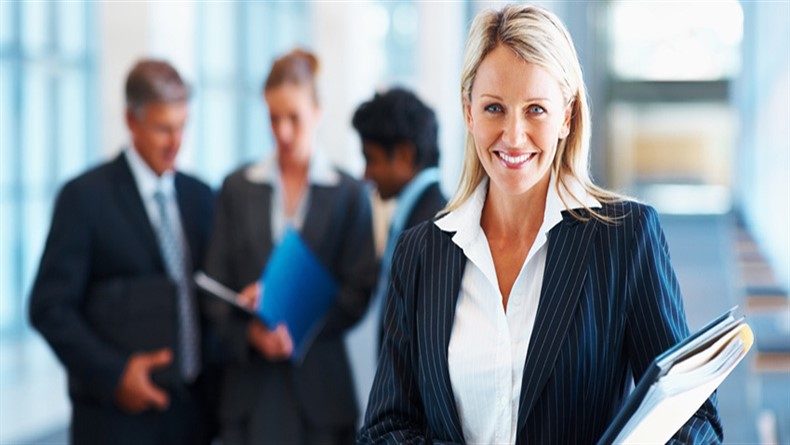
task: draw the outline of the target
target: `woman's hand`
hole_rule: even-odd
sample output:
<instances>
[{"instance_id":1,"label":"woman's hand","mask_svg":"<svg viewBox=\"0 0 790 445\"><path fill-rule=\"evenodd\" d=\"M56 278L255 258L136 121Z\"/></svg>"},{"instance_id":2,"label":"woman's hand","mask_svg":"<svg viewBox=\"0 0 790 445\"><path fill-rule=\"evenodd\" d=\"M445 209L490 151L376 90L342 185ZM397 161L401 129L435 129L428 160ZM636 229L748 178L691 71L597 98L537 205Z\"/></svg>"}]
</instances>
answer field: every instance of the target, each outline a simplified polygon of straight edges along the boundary
<instances>
[{"instance_id":1,"label":"woman's hand","mask_svg":"<svg viewBox=\"0 0 790 445\"><path fill-rule=\"evenodd\" d=\"M238 294L237 301L239 304L252 311L256 311L260 303L262 293L260 283L256 281L246 287Z\"/></svg>"},{"instance_id":2,"label":"woman's hand","mask_svg":"<svg viewBox=\"0 0 790 445\"><path fill-rule=\"evenodd\" d=\"M279 361L289 359L293 353L293 342L287 328L284 324L280 324L273 330L269 330L258 320L251 320L247 327L247 336L248 340L263 356L272 361Z\"/></svg>"}]
</instances>

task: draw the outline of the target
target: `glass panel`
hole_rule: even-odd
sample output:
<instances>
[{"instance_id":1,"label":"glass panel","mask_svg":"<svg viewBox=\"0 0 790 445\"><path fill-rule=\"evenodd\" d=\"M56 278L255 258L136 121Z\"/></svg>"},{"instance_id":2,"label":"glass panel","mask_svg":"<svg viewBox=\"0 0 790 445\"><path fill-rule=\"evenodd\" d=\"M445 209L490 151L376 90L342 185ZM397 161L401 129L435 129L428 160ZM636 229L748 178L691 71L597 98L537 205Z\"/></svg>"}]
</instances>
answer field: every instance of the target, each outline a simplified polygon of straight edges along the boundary
<instances>
[{"instance_id":1,"label":"glass panel","mask_svg":"<svg viewBox=\"0 0 790 445\"><path fill-rule=\"evenodd\" d=\"M416 6L412 3L399 3L395 5L392 14L392 19L394 38L400 45L412 45L416 42L419 25L419 15Z\"/></svg>"},{"instance_id":2,"label":"glass panel","mask_svg":"<svg viewBox=\"0 0 790 445\"><path fill-rule=\"evenodd\" d=\"M42 67L32 67L23 75L22 96L22 133L19 140L20 152L23 157L23 164L22 173L25 186L44 184L48 181L48 175L50 164L53 160L48 154L50 139L46 136L50 134L52 115L50 96L49 77Z\"/></svg>"},{"instance_id":3,"label":"glass panel","mask_svg":"<svg viewBox=\"0 0 790 445\"><path fill-rule=\"evenodd\" d=\"M419 24L416 6L412 3L407 2L403 3L386 3L389 12L392 26L390 28L386 39L388 66L389 64L388 77L392 79L393 83L410 84L415 74L414 58L417 53L416 42Z\"/></svg>"},{"instance_id":4,"label":"glass panel","mask_svg":"<svg viewBox=\"0 0 790 445\"><path fill-rule=\"evenodd\" d=\"M13 43L15 31L14 22L14 15L16 8L16 2L6 1L0 1L0 47L4 47Z\"/></svg>"},{"instance_id":5,"label":"glass panel","mask_svg":"<svg viewBox=\"0 0 790 445\"><path fill-rule=\"evenodd\" d=\"M247 145L241 154L245 159L254 160L259 159L266 153L270 152L274 146L268 114L263 100L259 95L248 99L248 104L246 120L247 140Z\"/></svg>"},{"instance_id":6,"label":"glass panel","mask_svg":"<svg viewBox=\"0 0 790 445\"><path fill-rule=\"evenodd\" d=\"M21 293L13 296L22 302L24 296L28 295L37 271L49 227L53 205L52 199L42 193L27 194L30 199L23 203L24 230L22 230L22 253L22 278L23 288Z\"/></svg>"},{"instance_id":7,"label":"glass panel","mask_svg":"<svg viewBox=\"0 0 790 445\"><path fill-rule=\"evenodd\" d=\"M245 2L242 6L246 8L244 16L245 18L246 40L243 44L246 49L245 56L245 61L247 68L245 75L247 83L252 92L259 95L266 74L273 58L270 42L271 29L267 26L263 26L271 17L270 3L254 2Z\"/></svg>"},{"instance_id":8,"label":"glass panel","mask_svg":"<svg viewBox=\"0 0 790 445\"><path fill-rule=\"evenodd\" d=\"M270 22L275 30L273 47L277 53L285 52L296 46L306 46L310 39L311 20L307 9L304 2L295 2L293 3L276 3L277 11L272 17Z\"/></svg>"},{"instance_id":9,"label":"glass panel","mask_svg":"<svg viewBox=\"0 0 790 445\"><path fill-rule=\"evenodd\" d=\"M610 16L611 69L615 76L624 79L659 80L717 80L731 77L737 73L740 65L739 48L743 33L743 12L737 0L710 2L616 2L611 5Z\"/></svg>"},{"instance_id":10,"label":"glass panel","mask_svg":"<svg viewBox=\"0 0 790 445\"><path fill-rule=\"evenodd\" d=\"M64 70L59 87L58 116L58 138L57 142L59 151L57 170L57 178L58 183L67 178L74 176L84 168L86 161L86 95L82 70L76 69Z\"/></svg>"},{"instance_id":11,"label":"glass panel","mask_svg":"<svg viewBox=\"0 0 790 445\"><path fill-rule=\"evenodd\" d=\"M236 69L235 39L236 35L235 11L237 4L224 2L207 2L200 4L205 8L203 16L204 24L201 28L205 33L203 37L204 46L203 53L203 68L208 82L225 81L231 81Z\"/></svg>"},{"instance_id":12,"label":"glass panel","mask_svg":"<svg viewBox=\"0 0 790 445\"><path fill-rule=\"evenodd\" d=\"M15 139L18 126L18 117L13 105L15 94L13 87L13 66L11 62L4 60L0 62L0 187L3 193L7 193L7 188L13 181L16 176L14 173L15 155L18 151L17 145Z\"/></svg>"},{"instance_id":13,"label":"glass panel","mask_svg":"<svg viewBox=\"0 0 790 445\"><path fill-rule=\"evenodd\" d=\"M22 23L21 27L22 37L22 45L23 51L36 54L44 51L50 38L49 13L53 4L48 2L31 1L18 3L22 9Z\"/></svg>"},{"instance_id":14,"label":"glass panel","mask_svg":"<svg viewBox=\"0 0 790 445\"><path fill-rule=\"evenodd\" d=\"M81 1L57 2L58 24L58 33L57 44L63 55L67 57L75 57L84 53L86 40L86 7L84 2Z\"/></svg>"},{"instance_id":15,"label":"glass panel","mask_svg":"<svg viewBox=\"0 0 790 445\"><path fill-rule=\"evenodd\" d=\"M0 195L0 219L2 223L0 227L0 246L4 246L0 251L0 332L10 329L13 323L13 314L15 310L15 302L20 301L17 285L18 281L15 273L17 264L18 246L17 227L13 203L6 199L5 195ZM4 188L4 193L9 192Z\"/></svg>"},{"instance_id":16,"label":"glass panel","mask_svg":"<svg viewBox=\"0 0 790 445\"><path fill-rule=\"evenodd\" d=\"M201 141L205 149L202 154L203 176L207 181L213 184L219 184L224 177L231 169L236 167L238 163L238 157L228 153L238 153L236 103L234 96L230 93L221 91L205 91L201 106L202 128L204 132Z\"/></svg>"},{"instance_id":17,"label":"glass panel","mask_svg":"<svg viewBox=\"0 0 790 445\"><path fill-rule=\"evenodd\" d=\"M359 56L368 61L367 66L372 72L367 75L375 79L382 79L383 84L388 84L385 73L390 73L392 64L395 60L390 59L387 44L387 38L390 28L390 20L389 13L384 4L374 3L367 3L359 15L362 27L360 33L365 36L369 43L363 47L366 54Z\"/></svg>"}]
</instances>

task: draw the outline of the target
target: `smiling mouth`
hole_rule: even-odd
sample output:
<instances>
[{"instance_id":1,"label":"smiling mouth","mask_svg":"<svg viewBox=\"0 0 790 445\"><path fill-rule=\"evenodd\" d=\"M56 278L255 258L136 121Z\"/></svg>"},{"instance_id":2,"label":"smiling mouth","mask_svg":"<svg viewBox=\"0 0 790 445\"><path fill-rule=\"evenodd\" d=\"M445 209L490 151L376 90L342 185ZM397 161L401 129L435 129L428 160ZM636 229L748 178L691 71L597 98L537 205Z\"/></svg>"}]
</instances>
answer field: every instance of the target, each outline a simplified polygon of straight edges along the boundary
<instances>
[{"instance_id":1,"label":"smiling mouth","mask_svg":"<svg viewBox=\"0 0 790 445\"><path fill-rule=\"evenodd\" d=\"M495 153L497 157L503 161L508 167L519 167L527 162L531 160L535 157L537 153L527 153L519 155L513 156L501 151L497 151L493 153Z\"/></svg>"}]
</instances>

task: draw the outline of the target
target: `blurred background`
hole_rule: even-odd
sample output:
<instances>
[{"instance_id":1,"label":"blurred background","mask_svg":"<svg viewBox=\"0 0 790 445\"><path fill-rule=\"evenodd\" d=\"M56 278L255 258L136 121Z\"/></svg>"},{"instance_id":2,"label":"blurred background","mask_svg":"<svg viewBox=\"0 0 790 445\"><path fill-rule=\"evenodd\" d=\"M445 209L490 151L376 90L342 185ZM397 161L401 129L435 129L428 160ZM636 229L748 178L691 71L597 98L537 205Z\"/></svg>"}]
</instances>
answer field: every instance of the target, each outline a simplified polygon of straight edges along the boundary
<instances>
[{"instance_id":1,"label":"blurred background","mask_svg":"<svg viewBox=\"0 0 790 445\"><path fill-rule=\"evenodd\" d=\"M128 140L123 120L125 75L137 58L152 56L170 59L194 88L192 113L178 165L218 187L223 177L244 162L254 161L274 148L260 87L274 57L298 45L314 50L321 59L320 98L324 111L319 144L342 168L360 177L364 166L359 141L349 122L355 107L379 89L399 85L411 88L436 110L440 123L442 186L450 196L460 174L464 134L458 89L464 38L475 12L501 3L466 0L450 2L387 1L331 2L209 2L14 1L0 0L0 443L65 443L69 411L63 369L26 320L26 302L49 226L55 194L66 180L116 154ZM758 345L719 390L726 443L790 443L790 183L790 1L623 2L602 1L534 2L554 11L565 21L576 43L592 102L593 132L591 169L597 183L645 201L659 209L680 281L692 331L736 303L756 331ZM372 369L366 358L355 361L362 405Z\"/></svg>"}]
</instances>

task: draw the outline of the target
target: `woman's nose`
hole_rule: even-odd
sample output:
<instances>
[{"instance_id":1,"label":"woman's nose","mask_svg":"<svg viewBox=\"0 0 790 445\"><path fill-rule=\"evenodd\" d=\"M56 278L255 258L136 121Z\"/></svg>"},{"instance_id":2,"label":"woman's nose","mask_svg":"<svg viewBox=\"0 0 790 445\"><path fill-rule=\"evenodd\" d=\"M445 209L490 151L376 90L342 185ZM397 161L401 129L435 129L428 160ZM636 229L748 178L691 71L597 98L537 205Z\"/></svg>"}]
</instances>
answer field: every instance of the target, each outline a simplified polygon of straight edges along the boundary
<instances>
[{"instance_id":1,"label":"woman's nose","mask_svg":"<svg viewBox=\"0 0 790 445\"><path fill-rule=\"evenodd\" d=\"M527 125L524 118L515 114L511 114L505 121L502 133L502 140L507 146L520 147L525 143L526 139Z\"/></svg>"},{"instance_id":2,"label":"woman's nose","mask_svg":"<svg viewBox=\"0 0 790 445\"><path fill-rule=\"evenodd\" d=\"M293 136L293 128L291 124L285 120L281 120L273 125L273 131L276 137L279 141L286 142L290 142Z\"/></svg>"}]
</instances>

